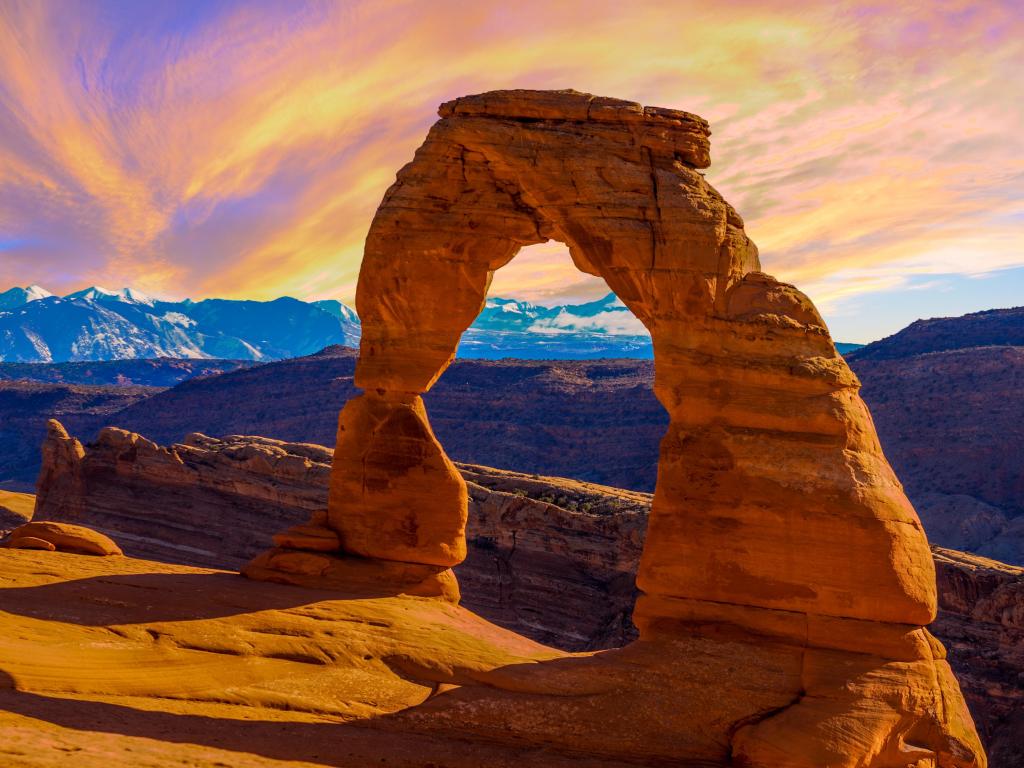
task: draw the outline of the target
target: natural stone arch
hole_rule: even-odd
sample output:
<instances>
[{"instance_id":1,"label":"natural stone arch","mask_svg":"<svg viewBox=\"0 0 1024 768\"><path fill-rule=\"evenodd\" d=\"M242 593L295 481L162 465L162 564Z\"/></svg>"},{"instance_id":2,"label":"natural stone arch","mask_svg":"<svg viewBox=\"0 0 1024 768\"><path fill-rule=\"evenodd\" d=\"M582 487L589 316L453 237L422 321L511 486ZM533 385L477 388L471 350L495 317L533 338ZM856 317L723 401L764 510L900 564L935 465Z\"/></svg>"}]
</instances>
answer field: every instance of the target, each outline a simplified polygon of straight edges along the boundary
<instances>
[{"instance_id":1,"label":"natural stone arch","mask_svg":"<svg viewBox=\"0 0 1024 768\"><path fill-rule=\"evenodd\" d=\"M856 378L837 352L815 307L801 292L764 274L741 218L698 172L710 164L707 122L687 113L573 92L509 91L466 97L440 106L440 120L382 200L369 232L356 296L363 333L355 382L365 393L347 403L340 417L327 521L352 559L336 561L331 579L391 583L400 591L458 599L452 567L465 557L466 487L431 431L421 397L450 363L461 335L483 307L490 276L524 246L554 238L565 243L580 270L602 277L651 332L655 356L655 392L670 416L638 582L642 594L633 616L644 642L736 632L802 648L798 702L774 716L753 715L728 727L733 757L755 766L911 766L930 749L932 765L982 765L985 759L940 645L923 629L936 615L934 571L924 531L882 452ZM257 562L256 576L275 566L270 557Z\"/></svg>"},{"instance_id":2,"label":"natural stone arch","mask_svg":"<svg viewBox=\"0 0 1024 768\"><path fill-rule=\"evenodd\" d=\"M462 561L463 485L432 437L419 399L453 358L460 336L482 310L491 273L509 261L522 246L554 238L566 243L577 267L603 278L651 332L655 353L656 393L671 417L640 582L646 594L803 610L828 615L926 624L936 610L931 559L919 522L883 458L854 379L829 339L824 324L805 296L760 274L757 251L743 231L742 220L697 171L709 164L708 124L694 115L580 94L511 92L465 98L441 106L441 119L386 195L369 230L357 293L363 336L355 383L368 393L346 407L339 436L330 519L349 551L368 557L452 566ZM419 469L397 493L395 468L407 469L413 445ZM374 440L358 418L382 419ZM386 477L362 473L368 454ZM871 494L862 494L857 472L869 479ZM683 608L663 601L656 615ZM858 524L826 525L841 516ZM429 496L406 496L415 486ZM782 507L772 519L765 505Z\"/></svg>"}]
</instances>

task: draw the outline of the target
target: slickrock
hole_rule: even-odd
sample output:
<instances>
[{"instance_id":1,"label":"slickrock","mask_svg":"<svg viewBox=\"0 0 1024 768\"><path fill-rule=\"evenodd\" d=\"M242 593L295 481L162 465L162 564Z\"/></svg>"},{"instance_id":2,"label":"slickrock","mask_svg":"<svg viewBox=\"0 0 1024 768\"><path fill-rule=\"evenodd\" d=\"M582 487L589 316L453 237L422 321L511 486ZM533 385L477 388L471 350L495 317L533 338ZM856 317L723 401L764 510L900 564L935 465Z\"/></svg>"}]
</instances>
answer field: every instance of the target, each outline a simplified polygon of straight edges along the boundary
<instances>
[{"instance_id":1,"label":"slickrock","mask_svg":"<svg viewBox=\"0 0 1024 768\"><path fill-rule=\"evenodd\" d=\"M38 549L103 556L122 555L122 551L114 541L107 536L84 526L58 522L28 522L13 530L3 544L10 548Z\"/></svg>"},{"instance_id":2,"label":"slickrock","mask_svg":"<svg viewBox=\"0 0 1024 768\"><path fill-rule=\"evenodd\" d=\"M329 448L239 435L218 440L194 433L184 443L161 447L136 434L116 429L106 430L95 444L84 446L54 427L43 449L46 461L41 472L35 519L83 523L114 536L129 555L183 564L238 569L261 552L271 536L278 548L272 555L277 574L269 572L265 558L252 567L281 582L307 583L340 569L326 554L339 551L338 534L325 526L331 455ZM458 464L469 490L468 557L458 568L465 605L503 626L546 643L573 650L614 647L636 637L629 617L635 597L634 581L651 495L574 481ZM449 580L439 594L453 594ZM70 440L79 450L63 450Z\"/></svg>"},{"instance_id":3,"label":"slickrock","mask_svg":"<svg viewBox=\"0 0 1024 768\"><path fill-rule=\"evenodd\" d=\"M438 679L470 686L506 685L519 667L570 657L491 625L465 610L433 599L402 597L351 599L349 595L254 582L226 572L126 558L87 558L62 553L0 549L0 766L15 768L73 765L77 768L213 768L221 765L236 768L364 768L369 765L467 768L524 766L625 768L621 762L560 754L550 749L483 740L458 728L438 737L412 732L393 720L395 714L438 696Z\"/></svg>"},{"instance_id":4,"label":"slickrock","mask_svg":"<svg viewBox=\"0 0 1024 768\"><path fill-rule=\"evenodd\" d=\"M468 558L455 569L462 587L463 605L501 626L547 644L570 650L614 648L637 638L630 618L636 595L634 583L651 496L559 478L548 478L469 465L457 465L469 488ZM291 444L259 438L233 437L225 440L203 439L186 460L197 472L196 484L185 489L167 481L153 468L154 454L130 452L131 439L116 451L109 444L86 446L81 474L87 495L66 505L82 509L82 520L92 525L102 521L117 539L120 525L136 528L133 518L144 514L153 527L151 537L133 539L125 545L130 555L171 559L184 563L210 559L187 547L193 535L205 525L201 517L183 520L181 509L202 510L209 522L237 519L237 526L269 538L278 520L277 511L261 517L253 496L265 498L275 486L288 485L287 463L243 467L218 454L244 455L243 445L273 445L289 453ZM951 650L951 662L985 742L1004 768L1022 768L1024 737L1015 716L1021 709L1024 644L1013 622L1024 609L1020 570L948 550L934 549L939 575L940 612L932 630ZM307 476L317 485L296 499L293 513L298 521L312 514L313 524L299 524L274 538L279 547L306 540L309 547L338 546L331 530L323 528L330 450L299 444L295 448L320 468ZM245 539L225 537L220 550L224 563L242 564L252 554ZM229 466L238 494L225 494L202 480L204 473ZM144 478L132 487L134 496L150 500L145 511L116 489L130 477ZM164 509L179 526L158 522ZM60 515L60 503L39 513ZM116 516L109 513L117 503L128 505ZM47 495L52 504L60 501L54 494Z\"/></svg>"},{"instance_id":5,"label":"slickrock","mask_svg":"<svg viewBox=\"0 0 1024 768\"><path fill-rule=\"evenodd\" d=\"M0 536L5 535L9 530L18 526L32 518L35 497L31 494L0 490Z\"/></svg>"},{"instance_id":6,"label":"slickrock","mask_svg":"<svg viewBox=\"0 0 1024 768\"><path fill-rule=\"evenodd\" d=\"M941 645L924 628L936 614L934 567L920 522L883 454L856 378L836 350L814 305L795 288L764 274L740 216L698 172L710 163L708 123L691 114L571 92L504 91L467 97L444 104L424 143L387 192L370 226L356 293L363 334L354 383L364 391L341 411L327 519L350 556L451 567L465 556L466 488L431 431L421 397L451 363L460 337L481 310L492 275L524 246L554 239L566 244L577 268L601 277L651 332L655 356L655 393L670 416L637 584L642 593L633 614L641 639L597 664L570 665L556 674L525 672L512 690L468 691L436 709L428 702L407 717L426 730L460 727L491 733L499 714L505 737L618 757L649 749L653 759L728 761L753 768L911 765L982 766L986 758ZM707 672L727 694L709 703L700 681Z\"/></svg>"}]
</instances>

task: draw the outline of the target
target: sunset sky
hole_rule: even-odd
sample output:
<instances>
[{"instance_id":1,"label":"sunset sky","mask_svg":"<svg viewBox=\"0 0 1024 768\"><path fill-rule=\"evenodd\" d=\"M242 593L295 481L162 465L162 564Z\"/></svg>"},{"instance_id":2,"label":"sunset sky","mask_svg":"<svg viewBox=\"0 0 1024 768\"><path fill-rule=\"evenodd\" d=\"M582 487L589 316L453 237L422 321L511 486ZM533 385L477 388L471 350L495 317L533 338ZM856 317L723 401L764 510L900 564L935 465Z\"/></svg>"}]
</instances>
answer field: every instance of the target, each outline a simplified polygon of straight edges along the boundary
<instances>
[{"instance_id":1,"label":"sunset sky","mask_svg":"<svg viewBox=\"0 0 1024 768\"><path fill-rule=\"evenodd\" d=\"M167 298L337 298L351 302L367 227L385 189L422 140L440 101L495 88L571 88L699 113L712 122L712 164L707 177L742 213L768 272L797 284L816 301L841 341L869 341L919 318L1024 303L1024 7L1020 0L972 2L560 2L328 2L96 2L0 0L0 289L37 282L58 293L89 285L130 286ZM576 272L562 248L549 244L526 250L496 278L492 293L548 303L591 299L607 289Z\"/></svg>"}]
</instances>

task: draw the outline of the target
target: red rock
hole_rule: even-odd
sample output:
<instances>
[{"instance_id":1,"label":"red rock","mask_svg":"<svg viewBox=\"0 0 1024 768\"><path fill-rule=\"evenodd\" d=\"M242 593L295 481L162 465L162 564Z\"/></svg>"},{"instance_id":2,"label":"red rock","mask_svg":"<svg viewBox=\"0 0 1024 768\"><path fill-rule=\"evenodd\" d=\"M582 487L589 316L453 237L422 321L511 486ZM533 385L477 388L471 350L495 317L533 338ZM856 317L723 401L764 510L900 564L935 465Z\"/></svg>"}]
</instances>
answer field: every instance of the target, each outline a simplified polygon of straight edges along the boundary
<instances>
[{"instance_id":1,"label":"red rock","mask_svg":"<svg viewBox=\"0 0 1024 768\"><path fill-rule=\"evenodd\" d=\"M279 547L301 549L316 552L334 552L339 551L341 547L338 535L335 531L323 524L312 523L297 525L275 534L273 538L275 544ZM326 514L324 514L324 522L326 522Z\"/></svg>"},{"instance_id":2,"label":"red rock","mask_svg":"<svg viewBox=\"0 0 1024 768\"><path fill-rule=\"evenodd\" d=\"M707 124L683 113L599 99L600 120L589 117L595 97L575 92L510 91L482 94L447 103L413 161L400 170L371 223L356 293L363 334L355 381L367 394L347 405L341 417L328 516L345 549L356 554L441 565L457 564L463 554L464 492L429 427L418 396L429 389L453 359L459 338L482 308L492 274L526 245L553 239L566 243L579 269L602 277L651 332L655 355L655 392L670 416L637 584L643 593L633 614L642 639L671 641L704 635L714 625L787 644L803 644L799 683L778 680L775 690L791 701L771 716L733 722L732 759L749 766L886 766L899 756L961 766L984 764L983 752L941 646L922 628L936 616L934 569L921 524L883 454L855 377L833 346L824 323L807 296L761 272L756 248L744 232L742 219L695 169L708 165ZM723 712L689 713L717 721L736 715ZM549 719L552 728L573 713L568 706Z\"/></svg>"},{"instance_id":3,"label":"red rock","mask_svg":"<svg viewBox=\"0 0 1024 768\"><path fill-rule=\"evenodd\" d=\"M38 540L51 544L53 549L60 551L103 556L122 555L122 551L113 540L103 534L83 526L57 522L30 522L15 529L10 533L9 546L18 548L20 542L26 539ZM30 548L41 548L36 545Z\"/></svg>"},{"instance_id":4,"label":"red rock","mask_svg":"<svg viewBox=\"0 0 1024 768\"><path fill-rule=\"evenodd\" d=\"M459 464L470 493L467 560L455 569L463 592L462 604L492 621L534 639L570 650L605 649L623 645L637 636L629 620L636 596L634 583L651 495L574 481ZM81 508L84 521L127 536L126 551L136 557L174 558L177 562L209 564L211 556L189 547L200 533L222 524L253 535L221 535L218 565L236 567L255 554L259 543L280 527L282 506L297 520L312 515L312 524L292 526L328 537L325 525L330 451L322 447L238 436L220 440L193 435L188 446L174 446L191 474L181 478L161 473L163 453L132 453L123 446L87 446L80 469L85 495L78 500L47 495L54 508L39 511L59 515L62 508ZM1019 676L1024 674L1022 633L1024 610L1021 569L947 550L935 549L941 610L932 630L950 648L950 660L995 765L1013 765L1018 745ZM913 652L921 634L875 622L861 622L847 632L859 646L897 655ZM294 460L239 464L232 458L272 447ZM822 616L807 628L812 635L836 632ZM777 612L762 615L763 628L786 629ZM294 572L268 571L267 576L296 584ZM294 472L300 458L310 463L299 477ZM145 512L133 501L140 496L150 501ZM131 536L145 522L150 536ZM301 476L310 484L305 490L296 484ZM730 619L727 605L719 618ZM320 571L306 567L307 577Z\"/></svg>"},{"instance_id":5,"label":"red rock","mask_svg":"<svg viewBox=\"0 0 1024 768\"><path fill-rule=\"evenodd\" d=\"M168 561L237 569L266 546L268 531L281 530L326 507L330 451L322 446L277 441L265 438L228 438L220 441L194 432L182 443L161 447L134 433L114 428L105 429L97 442L85 448L61 429L52 429L44 445L34 520L40 521L83 522L114 532L129 554ZM323 531L335 541L315 540L316 547L337 549L337 533ZM64 450L69 440L79 447L75 451ZM139 509L139 498L146 498L146 510Z\"/></svg>"},{"instance_id":6,"label":"red rock","mask_svg":"<svg viewBox=\"0 0 1024 768\"><path fill-rule=\"evenodd\" d=\"M426 597L437 597L452 603L459 603L458 583L452 571L443 567L305 551L295 549L277 548L260 555L244 567L242 573L252 579L323 589L334 589L352 594L385 596L401 594Z\"/></svg>"},{"instance_id":7,"label":"red rock","mask_svg":"<svg viewBox=\"0 0 1024 768\"><path fill-rule=\"evenodd\" d=\"M942 646L924 628L936 613L935 572L924 531L884 456L858 385L808 297L764 273L740 217L698 171L709 163L708 124L685 113L565 92L512 91L481 94L447 103L412 162L400 170L370 225L357 290L362 336L354 383L365 391L341 412L327 522L339 534L342 555L272 550L247 569L253 577L361 590L371 580L383 594L403 593L433 578L445 583L466 552L467 488L433 435L420 399L452 361L459 339L480 311L493 273L525 246L554 239L566 244L579 269L601 277L651 332L655 356L655 393L670 415L637 583L643 593L634 612L639 642L575 664L514 666L486 671L485 686L438 696L394 720L407 726L463 732L587 755L767 768L973 767L987 761ZM447 685L466 680L420 659L407 667Z\"/></svg>"},{"instance_id":8,"label":"red rock","mask_svg":"<svg viewBox=\"0 0 1024 768\"><path fill-rule=\"evenodd\" d=\"M347 403L340 416L331 481L328 522L337 532L345 551L361 556L397 561L408 561L448 567L459 564L466 555L465 532L467 497L466 485L432 433L420 397L390 398L373 394L358 396Z\"/></svg>"},{"instance_id":9,"label":"red rock","mask_svg":"<svg viewBox=\"0 0 1024 768\"><path fill-rule=\"evenodd\" d=\"M39 538L31 536L20 536L10 538L8 541L4 542L4 546L17 549L35 549L49 551L55 551L56 547L52 542Z\"/></svg>"},{"instance_id":10,"label":"red rock","mask_svg":"<svg viewBox=\"0 0 1024 768\"><path fill-rule=\"evenodd\" d=\"M149 440L122 430L111 430L102 441L86 446L80 460L48 465L42 476L54 486L40 486L36 520L70 521L72 509L76 520L111 532L130 556L184 564L238 569L262 551L271 535L278 547L339 554L340 539L326 524L331 451L326 447L242 435L216 439L193 433L186 442L143 452L134 447ZM490 619L537 640L571 650L615 647L636 637L630 618L635 597L634 581L651 495L570 480L457 464L469 490L468 559L457 567L458 579L466 585L466 605ZM43 452L56 458L61 453L47 447ZM68 483L66 475L80 478L77 484ZM146 509L139 509L139 498L146 498ZM55 433L48 439L64 441Z\"/></svg>"}]
</instances>

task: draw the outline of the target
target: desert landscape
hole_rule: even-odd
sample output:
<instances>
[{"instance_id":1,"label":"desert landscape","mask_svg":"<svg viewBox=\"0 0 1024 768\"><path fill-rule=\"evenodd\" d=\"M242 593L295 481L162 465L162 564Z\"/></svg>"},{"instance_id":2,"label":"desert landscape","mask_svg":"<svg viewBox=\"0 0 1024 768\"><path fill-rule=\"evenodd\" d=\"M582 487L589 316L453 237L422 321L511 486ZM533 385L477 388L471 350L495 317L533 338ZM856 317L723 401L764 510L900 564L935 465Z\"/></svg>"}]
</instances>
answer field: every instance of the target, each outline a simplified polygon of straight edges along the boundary
<instances>
[{"instance_id":1,"label":"desert landscape","mask_svg":"<svg viewBox=\"0 0 1024 768\"><path fill-rule=\"evenodd\" d=\"M3 657L14 734L33 731L25 720L50 710L52 746L91 759L58 722L101 705L120 709L141 698L151 715L222 720L213 713L228 706L244 721L308 723L323 719L378 733L396 733L383 759L421 766L432 742L447 764L582 763L985 766L985 753L942 643L923 628L937 616L936 559L954 643L979 630L964 593L1000 600L1020 569L928 547L921 524L882 454L858 386L809 299L764 273L738 214L693 169L708 165L707 124L693 115L570 91L485 93L441 105L439 123L384 198L369 232L357 296L362 338L352 381L361 391L342 408L333 455L321 446L196 434L170 448L110 426L88 450L56 420L48 426L32 519L8 535L4 582L12 643ZM431 429L421 397L454 358L460 337L482 307L489 276L526 244L554 236L567 242L578 267L601 275L652 333L655 395L669 415L654 495L451 463ZM495 578L494 562L512 562L522 529L529 567ZM224 731L202 742L185 760L216 761ZM998 744L1009 710L989 711L988 735ZM458 607L464 589L480 607L507 630ZM245 582L195 564L240 567ZM472 482L474 556L467 561L470 488ZM358 740L341 765L368 758ZM561 182L568 157L575 162L572 185ZM37 568L58 558L67 565L56 573ZM314 761L328 747L309 736ZM144 558L128 558L109 532ZM989 691L1002 681L965 678ZM259 535L280 526L261 553ZM146 738L123 728L109 738ZM272 753L255 734L249 749ZM610 199L621 208L614 218L603 211ZM527 636L581 650L556 650ZM149 589L143 604L124 597ZM654 237L636 239L640 222Z\"/></svg>"},{"instance_id":2,"label":"desert landscape","mask_svg":"<svg viewBox=\"0 0 1024 768\"><path fill-rule=\"evenodd\" d=\"M0 0L0 768L604 768L1024 768L1024 266L1020 254L1024 15L1016 4L717 3L440 3L247 0L133 3Z\"/></svg>"}]
</instances>

